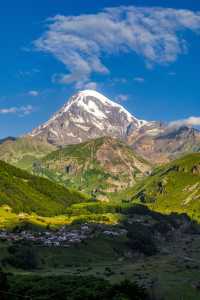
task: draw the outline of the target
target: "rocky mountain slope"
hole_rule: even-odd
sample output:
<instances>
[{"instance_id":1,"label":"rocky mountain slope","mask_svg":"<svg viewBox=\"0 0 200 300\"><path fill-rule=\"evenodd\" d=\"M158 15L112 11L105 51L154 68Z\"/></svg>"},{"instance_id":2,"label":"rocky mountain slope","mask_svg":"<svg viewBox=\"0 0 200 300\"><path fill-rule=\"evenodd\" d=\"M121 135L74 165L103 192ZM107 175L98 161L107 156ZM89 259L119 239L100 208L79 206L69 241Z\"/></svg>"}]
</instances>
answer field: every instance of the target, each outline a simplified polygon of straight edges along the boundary
<instances>
[{"instance_id":1,"label":"rocky mountain slope","mask_svg":"<svg viewBox=\"0 0 200 300\"><path fill-rule=\"evenodd\" d=\"M120 105L110 100L98 92L91 90L86 90L80 92L73 96L69 100L50 120L33 131L30 135L33 139L41 139L46 141L51 144L58 146L64 146L70 144L75 144L83 142L87 140L104 136L109 136L121 139L133 147L138 154L156 164L165 163L182 154L186 153L199 151L200 147L200 131L184 126L180 127L173 127L166 124L152 121L150 122L138 119L132 115Z\"/></svg>"},{"instance_id":2,"label":"rocky mountain slope","mask_svg":"<svg viewBox=\"0 0 200 300\"><path fill-rule=\"evenodd\" d=\"M110 100L96 91L90 90L86 90L78 93L70 98L68 102L47 122L35 129L29 134L16 140L12 138L5 139L5 141L0 141L0 159L6 161L19 167L31 170L34 161L61 147L72 144L78 144L93 139L105 136L109 136L113 138L117 138L122 140L132 147L135 153L154 164L159 164L166 163L183 154L191 152L198 152L200 149L200 133L198 130L184 126L180 127L173 127L166 124L152 121L150 122L138 119L132 115L120 105Z\"/></svg>"},{"instance_id":3,"label":"rocky mountain slope","mask_svg":"<svg viewBox=\"0 0 200 300\"><path fill-rule=\"evenodd\" d=\"M28 136L27 136L20 138L16 139L12 138L13 139L7 139L3 142L0 145L0 159L18 167L24 169L31 171L32 169L32 165L35 160L40 158L47 154L56 149L56 147L50 144L44 140L38 139L34 139Z\"/></svg>"},{"instance_id":4,"label":"rocky mountain slope","mask_svg":"<svg viewBox=\"0 0 200 300\"><path fill-rule=\"evenodd\" d=\"M142 181L130 191L126 194L133 200L140 201L147 204L155 210L166 213L175 212L181 213L184 212L191 216L194 219L200 220L200 153L193 153L195 154L190 154L174 161L164 166L158 168L147 178Z\"/></svg>"},{"instance_id":5,"label":"rocky mountain slope","mask_svg":"<svg viewBox=\"0 0 200 300\"><path fill-rule=\"evenodd\" d=\"M108 192L113 192L121 190L133 185L139 177L146 175L151 167L145 160L136 155L130 147L121 141L108 137L97 138L77 145L70 145L49 154L39 161L34 164L34 172L41 175L77 189L95 193Z\"/></svg>"},{"instance_id":6,"label":"rocky mountain slope","mask_svg":"<svg viewBox=\"0 0 200 300\"><path fill-rule=\"evenodd\" d=\"M45 139L50 143L58 146L63 145L80 143L91 139L103 136L111 136L115 138L124 139L133 131L143 126L147 122L136 118L120 105L110 100L98 92L91 90L84 90L71 97L67 103L47 122L39 127L33 130L30 136L37 138L39 137Z\"/></svg>"},{"instance_id":7,"label":"rocky mountain slope","mask_svg":"<svg viewBox=\"0 0 200 300\"><path fill-rule=\"evenodd\" d=\"M184 154L200 151L200 133L198 130L184 126L180 127L172 127L157 123L152 123L151 126L145 126L128 137L128 142L136 152L153 163L160 164L168 162Z\"/></svg>"}]
</instances>

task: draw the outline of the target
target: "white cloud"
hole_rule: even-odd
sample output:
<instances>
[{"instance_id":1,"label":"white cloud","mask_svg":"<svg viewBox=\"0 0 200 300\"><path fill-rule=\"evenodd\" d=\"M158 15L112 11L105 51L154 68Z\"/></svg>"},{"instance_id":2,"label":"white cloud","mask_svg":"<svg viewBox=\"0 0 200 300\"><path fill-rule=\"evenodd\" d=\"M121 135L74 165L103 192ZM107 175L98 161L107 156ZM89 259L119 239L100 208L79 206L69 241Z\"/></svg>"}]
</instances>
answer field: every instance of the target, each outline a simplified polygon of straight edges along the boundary
<instances>
[{"instance_id":1,"label":"white cloud","mask_svg":"<svg viewBox=\"0 0 200 300\"><path fill-rule=\"evenodd\" d=\"M33 106L29 105L25 106L17 107L5 108L0 109L0 114L19 114L17 115L21 116L27 115L33 112L34 110Z\"/></svg>"},{"instance_id":2,"label":"white cloud","mask_svg":"<svg viewBox=\"0 0 200 300\"><path fill-rule=\"evenodd\" d=\"M28 92L29 95L35 97L37 97L39 94L39 92L35 90L32 90Z\"/></svg>"},{"instance_id":3,"label":"white cloud","mask_svg":"<svg viewBox=\"0 0 200 300\"><path fill-rule=\"evenodd\" d=\"M97 88L97 83L92 81L88 81L88 77L87 79L83 73L81 76L81 72L78 74L79 73L71 75L67 74L54 74L52 77L52 82L56 83L63 84L75 83L75 88L78 89L91 89L96 90Z\"/></svg>"},{"instance_id":4,"label":"white cloud","mask_svg":"<svg viewBox=\"0 0 200 300\"><path fill-rule=\"evenodd\" d=\"M30 77L33 75L34 75L40 72L40 70L36 68L34 68L30 70L19 70L17 74L17 77L23 78Z\"/></svg>"},{"instance_id":5,"label":"white cloud","mask_svg":"<svg viewBox=\"0 0 200 300\"><path fill-rule=\"evenodd\" d=\"M121 77L117 78L119 77L116 77L108 79L107 84L110 84L108 85L112 86L120 84L125 85L128 81L128 79L124 77Z\"/></svg>"},{"instance_id":6,"label":"white cloud","mask_svg":"<svg viewBox=\"0 0 200 300\"><path fill-rule=\"evenodd\" d=\"M93 81L89 82L84 85L84 89L86 89L97 90L98 86L96 82L91 82Z\"/></svg>"},{"instance_id":7,"label":"white cloud","mask_svg":"<svg viewBox=\"0 0 200 300\"><path fill-rule=\"evenodd\" d=\"M17 108L16 107L12 107L10 108L4 108L0 109L0 114L7 114L16 113L17 112Z\"/></svg>"},{"instance_id":8,"label":"white cloud","mask_svg":"<svg viewBox=\"0 0 200 300\"><path fill-rule=\"evenodd\" d=\"M120 83L124 84L127 83L128 80L127 79L122 77L123 78L114 78L113 77L112 82L116 83Z\"/></svg>"},{"instance_id":9,"label":"white cloud","mask_svg":"<svg viewBox=\"0 0 200 300\"><path fill-rule=\"evenodd\" d=\"M185 119L173 121L169 123L169 126L176 127L187 126L191 127L192 126L200 126L200 117L195 117L191 116L191 117Z\"/></svg>"},{"instance_id":10,"label":"white cloud","mask_svg":"<svg viewBox=\"0 0 200 300\"><path fill-rule=\"evenodd\" d=\"M116 97L116 101L120 103L123 102L127 101L129 97L128 95L124 94L120 94Z\"/></svg>"},{"instance_id":11,"label":"white cloud","mask_svg":"<svg viewBox=\"0 0 200 300\"><path fill-rule=\"evenodd\" d=\"M148 67L158 64L163 65L171 63L175 61L179 55L187 53L188 49L187 44L182 33L188 30L199 33L200 27L200 12L180 9L181 10L153 7L120 6L120 7L104 9L103 11L96 14L92 14L75 16L69 16L57 15L47 21L48 25L47 29L39 39L34 42L36 49L53 55L57 59L65 65L68 73L56 75L55 79L62 83L72 83L80 80L85 83L89 81L93 73L105 74L109 73L109 69L105 64L103 60L104 54L108 56L113 54L133 52L143 57L145 62Z\"/></svg>"},{"instance_id":12,"label":"white cloud","mask_svg":"<svg viewBox=\"0 0 200 300\"><path fill-rule=\"evenodd\" d=\"M140 83L144 83L145 81L146 80L142 77L136 77L135 76L134 81Z\"/></svg>"}]
</instances>

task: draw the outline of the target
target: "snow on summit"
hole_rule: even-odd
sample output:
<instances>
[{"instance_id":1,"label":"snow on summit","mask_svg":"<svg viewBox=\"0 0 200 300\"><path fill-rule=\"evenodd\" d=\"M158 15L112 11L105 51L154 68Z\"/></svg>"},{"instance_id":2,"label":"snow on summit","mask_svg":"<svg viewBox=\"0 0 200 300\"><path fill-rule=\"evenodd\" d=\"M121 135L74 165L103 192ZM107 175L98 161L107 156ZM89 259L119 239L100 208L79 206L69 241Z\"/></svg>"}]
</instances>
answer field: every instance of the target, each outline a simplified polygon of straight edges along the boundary
<instances>
[{"instance_id":1,"label":"snow on summit","mask_svg":"<svg viewBox=\"0 0 200 300\"><path fill-rule=\"evenodd\" d=\"M114 102L98 92L93 90L83 90L72 96L66 104L47 122L32 131L31 136L34 137L41 137L46 139L47 141L56 145L64 145L83 142L89 139L104 136L110 136L122 139L126 139L127 135L134 130L138 129L147 123L147 121L139 120L132 115L122 106Z\"/></svg>"},{"instance_id":2,"label":"snow on summit","mask_svg":"<svg viewBox=\"0 0 200 300\"><path fill-rule=\"evenodd\" d=\"M97 99L101 102L106 106L111 106L119 108L126 113L131 122L132 117L133 118L135 119L131 114L120 105L112 101L103 95L98 92L97 92L93 90L84 90L79 93L81 97L85 97L85 98L89 97L93 97ZM89 104L88 102L88 105L91 105L91 100Z\"/></svg>"}]
</instances>

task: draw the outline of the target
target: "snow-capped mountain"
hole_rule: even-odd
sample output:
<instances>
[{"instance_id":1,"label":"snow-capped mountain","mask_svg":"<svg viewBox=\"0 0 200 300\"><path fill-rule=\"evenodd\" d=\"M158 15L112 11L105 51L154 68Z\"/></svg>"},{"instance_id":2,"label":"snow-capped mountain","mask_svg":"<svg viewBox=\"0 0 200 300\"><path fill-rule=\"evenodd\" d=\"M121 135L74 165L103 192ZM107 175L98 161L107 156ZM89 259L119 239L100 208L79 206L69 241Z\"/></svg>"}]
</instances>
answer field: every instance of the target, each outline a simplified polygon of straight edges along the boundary
<instances>
[{"instance_id":1,"label":"snow-capped mountain","mask_svg":"<svg viewBox=\"0 0 200 300\"><path fill-rule=\"evenodd\" d=\"M176 128L171 127L167 124L153 121L149 122L137 119L124 108L120 105L112 101L98 92L91 90L84 90L72 96L66 104L47 122L32 131L28 137L36 141L44 142L56 146L64 146L70 144L76 144L104 136L108 136L123 140L133 148L135 152L142 156L146 159L155 163L162 163L167 161L186 152L200 151L200 132L191 128L186 127Z\"/></svg>"},{"instance_id":2,"label":"snow-capped mountain","mask_svg":"<svg viewBox=\"0 0 200 300\"><path fill-rule=\"evenodd\" d=\"M71 97L67 103L47 122L32 131L30 136L43 138L49 142L56 145L61 145L74 144L86 141L86 140L104 136L111 136L116 138L125 139L135 131L141 129L144 125L148 125L148 122L136 118L120 105L110 100L101 94L93 90L84 90Z\"/></svg>"}]
</instances>

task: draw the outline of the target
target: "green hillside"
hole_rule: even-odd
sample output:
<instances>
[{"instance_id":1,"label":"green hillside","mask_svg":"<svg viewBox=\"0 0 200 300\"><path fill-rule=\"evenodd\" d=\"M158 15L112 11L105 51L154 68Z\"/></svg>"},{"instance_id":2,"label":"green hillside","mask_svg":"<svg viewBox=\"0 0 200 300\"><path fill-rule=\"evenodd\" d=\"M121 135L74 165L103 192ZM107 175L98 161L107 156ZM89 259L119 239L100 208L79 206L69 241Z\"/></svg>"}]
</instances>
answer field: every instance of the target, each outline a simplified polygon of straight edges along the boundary
<instances>
[{"instance_id":1,"label":"green hillside","mask_svg":"<svg viewBox=\"0 0 200 300\"><path fill-rule=\"evenodd\" d=\"M34 168L33 169L35 173L41 175L70 187L92 193L99 194L107 192L116 192L134 184L137 180L139 178L143 176L149 171L151 166L144 160L137 156L129 146L118 140L108 137L97 138L77 145L69 145L62 149L52 152L34 164Z\"/></svg>"},{"instance_id":2,"label":"green hillside","mask_svg":"<svg viewBox=\"0 0 200 300\"><path fill-rule=\"evenodd\" d=\"M200 153L185 156L157 169L147 178L140 183L134 188L128 191L126 195L129 199L131 194L133 200L134 200L149 204L150 208L163 212L184 212L189 214L193 218L200 220Z\"/></svg>"},{"instance_id":3,"label":"green hillside","mask_svg":"<svg viewBox=\"0 0 200 300\"><path fill-rule=\"evenodd\" d=\"M33 162L37 159L38 159L46 155L50 152L56 149L55 148L54 146L42 140L38 139L34 139L30 137L26 136L26 137L19 138L15 140L16 139L9 139L9 138L4 141L0 143L0 160L6 161L7 162L20 168L28 170L31 170Z\"/></svg>"},{"instance_id":4,"label":"green hillside","mask_svg":"<svg viewBox=\"0 0 200 300\"><path fill-rule=\"evenodd\" d=\"M4 205L8 205L12 208L14 212L28 212L26 213L34 212L42 216L49 216L64 213L69 206L74 203L79 203L83 201L88 201L89 197L75 191L67 189L44 178L37 177L30 174L25 171L21 170L2 161L0 161L0 206Z\"/></svg>"}]
</instances>

